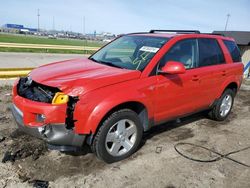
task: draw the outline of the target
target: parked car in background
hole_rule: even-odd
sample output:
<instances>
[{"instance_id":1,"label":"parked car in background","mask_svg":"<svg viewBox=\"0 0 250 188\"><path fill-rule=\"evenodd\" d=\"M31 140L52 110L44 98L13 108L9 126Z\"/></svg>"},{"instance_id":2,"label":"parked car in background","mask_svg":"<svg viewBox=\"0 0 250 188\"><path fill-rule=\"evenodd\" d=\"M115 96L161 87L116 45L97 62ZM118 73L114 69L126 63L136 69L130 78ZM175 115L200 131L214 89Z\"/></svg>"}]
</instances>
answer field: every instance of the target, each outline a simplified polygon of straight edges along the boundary
<instances>
[{"instance_id":1,"label":"parked car in background","mask_svg":"<svg viewBox=\"0 0 250 188\"><path fill-rule=\"evenodd\" d=\"M51 39L57 39L56 35L48 35L48 38Z\"/></svg>"}]
</instances>

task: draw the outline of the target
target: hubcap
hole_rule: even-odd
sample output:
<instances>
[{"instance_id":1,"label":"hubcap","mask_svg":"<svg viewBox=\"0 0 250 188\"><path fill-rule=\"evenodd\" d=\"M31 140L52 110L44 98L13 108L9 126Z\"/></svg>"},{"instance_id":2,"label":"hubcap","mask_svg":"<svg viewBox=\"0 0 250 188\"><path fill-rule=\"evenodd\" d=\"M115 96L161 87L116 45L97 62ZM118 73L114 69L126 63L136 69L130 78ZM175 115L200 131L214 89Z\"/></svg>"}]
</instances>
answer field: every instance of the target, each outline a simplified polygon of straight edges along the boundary
<instances>
[{"instance_id":1,"label":"hubcap","mask_svg":"<svg viewBox=\"0 0 250 188\"><path fill-rule=\"evenodd\" d=\"M225 117L229 112L232 106L232 97L231 95L227 95L223 98L220 108L220 115L223 117Z\"/></svg>"},{"instance_id":2,"label":"hubcap","mask_svg":"<svg viewBox=\"0 0 250 188\"><path fill-rule=\"evenodd\" d=\"M105 145L107 152L113 156L120 156L125 154L131 150L135 143L136 142L137 130L136 126L134 122L128 119L124 119L120 120L111 127L108 132L106 138Z\"/></svg>"}]
</instances>

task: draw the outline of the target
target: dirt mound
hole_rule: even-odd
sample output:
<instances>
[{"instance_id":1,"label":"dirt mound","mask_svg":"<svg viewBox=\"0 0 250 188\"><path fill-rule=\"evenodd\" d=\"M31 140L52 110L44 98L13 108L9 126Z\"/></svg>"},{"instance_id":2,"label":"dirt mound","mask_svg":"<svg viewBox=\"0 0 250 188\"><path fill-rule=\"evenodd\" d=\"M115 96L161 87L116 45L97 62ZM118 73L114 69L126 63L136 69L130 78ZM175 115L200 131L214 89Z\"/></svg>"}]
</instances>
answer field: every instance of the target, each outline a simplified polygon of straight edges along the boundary
<instances>
[{"instance_id":1,"label":"dirt mound","mask_svg":"<svg viewBox=\"0 0 250 188\"><path fill-rule=\"evenodd\" d=\"M4 163L8 161L14 162L17 160L23 159L31 156L33 160L37 160L40 156L41 155L43 155L47 150L46 144L42 141L25 134L17 130L15 130L10 136L11 140L12 140L11 144L7 145L6 151L2 160L3 164Z\"/></svg>"}]
</instances>

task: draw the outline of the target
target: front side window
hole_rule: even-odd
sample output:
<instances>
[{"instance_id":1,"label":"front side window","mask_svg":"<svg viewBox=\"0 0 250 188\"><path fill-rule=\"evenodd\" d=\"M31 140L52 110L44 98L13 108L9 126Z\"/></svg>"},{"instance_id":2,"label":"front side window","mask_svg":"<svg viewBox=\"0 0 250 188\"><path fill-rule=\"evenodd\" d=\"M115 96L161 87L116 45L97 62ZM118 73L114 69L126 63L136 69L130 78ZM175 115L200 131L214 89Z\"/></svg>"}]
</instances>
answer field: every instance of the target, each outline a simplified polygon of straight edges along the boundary
<instances>
[{"instance_id":1,"label":"front side window","mask_svg":"<svg viewBox=\"0 0 250 188\"><path fill-rule=\"evenodd\" d=\"M199 40L198 38L199 52L199 67L214 65L222 64L226 62L225 61L223 53L216 39L214 39L200 38Z\"/></svg>"},{"instance_id":2,"label":"front side window","mask_svg":"<svg viewBox=\"0 0 250 188\"><path fill-rule=\"evenodd\" d=\"M238 47L234 41L224 40L223 41L231 55L233 62L241 62L241 56L240 51Z\"/></svg>"},{"instance_id":3,"label":"front side window","mask_svg":"<svg viewBox=\"0 0 250 188\"><path fill-rule=\"evenodd\" d=\"M163 57L160 62L160 64L159 68L160 68L165 65L168 61L175 61L183 63L183 64L186 69L190 69L196 67L197 61L197 55L198 51L197 40L195 39L187 39L180 41L173 45L173 46Z\"/></svg>"},{"instance_id":4,"label":"front side window","mask_svg":"<svg viewBox=\"0 0 250 188\"><path fill-rule=\"evenodd\" d=\"M98 63L106 64L107 65L121 68L134 70L138 70L142 71L158 51L168 40L168 38L162 37L139 36L137 35L132 35L128 36L123 36L112 42L90 57L90 59Z\"/></svg>"}]
</instances>

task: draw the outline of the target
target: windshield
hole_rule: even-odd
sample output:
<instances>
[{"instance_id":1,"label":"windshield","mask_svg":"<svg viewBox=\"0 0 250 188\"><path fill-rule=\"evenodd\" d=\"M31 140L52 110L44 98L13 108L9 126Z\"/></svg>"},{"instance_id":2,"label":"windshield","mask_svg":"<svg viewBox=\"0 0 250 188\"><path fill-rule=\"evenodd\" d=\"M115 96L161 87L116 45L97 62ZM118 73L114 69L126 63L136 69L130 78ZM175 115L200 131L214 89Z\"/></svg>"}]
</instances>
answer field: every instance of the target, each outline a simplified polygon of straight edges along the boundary
<instances>
[{"instance_id":1,"label":"windshield","mask_svg":"<svg viewBox=\"0 0 250 188\"><path fill-rule=\"evenodd\" d=\"M112 66L121 68L134 70L138 70L142 71L160 48L168 41L168 38L159 37L139 36L124 36L119 38L106 46L96 53L89 58L96 62Z\"/></svg>"}]
</instances>

